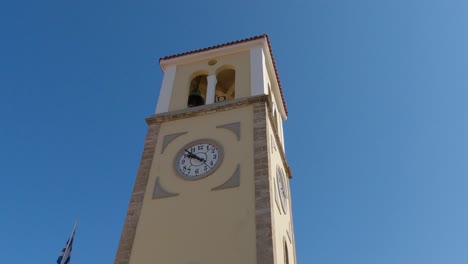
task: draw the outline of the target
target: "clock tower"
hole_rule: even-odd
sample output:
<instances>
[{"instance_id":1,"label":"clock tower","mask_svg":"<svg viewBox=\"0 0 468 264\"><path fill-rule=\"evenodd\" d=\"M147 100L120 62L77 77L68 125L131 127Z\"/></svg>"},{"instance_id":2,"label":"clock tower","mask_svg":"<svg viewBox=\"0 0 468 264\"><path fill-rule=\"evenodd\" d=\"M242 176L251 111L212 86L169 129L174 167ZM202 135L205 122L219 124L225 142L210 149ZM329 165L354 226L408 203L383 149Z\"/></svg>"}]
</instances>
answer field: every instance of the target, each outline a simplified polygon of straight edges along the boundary
<instances>
[{"instance_id":1,"label":"clock tower","mask_svg":"<svg viewBox=\"0 0 468 264\"><path fill-rule=\"evenodd\" d=\"M139 169L136 178L114 264L296 264L290 190L291 173L286 161L282 123L287 118L287 110L269 40L267 34L242 40L166 57L159 59L164 75L155 114L146 119L149 126Z\"/></svg>"}]
</instances>

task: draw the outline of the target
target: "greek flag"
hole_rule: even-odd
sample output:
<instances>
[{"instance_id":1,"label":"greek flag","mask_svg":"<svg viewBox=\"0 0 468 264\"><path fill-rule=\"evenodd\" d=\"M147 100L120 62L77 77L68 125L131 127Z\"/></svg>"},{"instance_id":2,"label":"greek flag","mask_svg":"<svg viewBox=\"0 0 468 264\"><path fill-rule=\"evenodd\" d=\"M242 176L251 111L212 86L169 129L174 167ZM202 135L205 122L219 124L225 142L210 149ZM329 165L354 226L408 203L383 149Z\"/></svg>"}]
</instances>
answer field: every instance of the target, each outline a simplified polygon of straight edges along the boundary
<instances>
[{"instance_id":1,"label":"greek flag","mask_svg":"<svg viewBox=\"0 0 468 264\"><path fill-rule=\"evenodd\" d=\"M57 264L69 264L70 262L72 247L74 237L76 228L76 223L71 234L60 254L60 255L57 260Z\"/></svg>"}]
</instances>

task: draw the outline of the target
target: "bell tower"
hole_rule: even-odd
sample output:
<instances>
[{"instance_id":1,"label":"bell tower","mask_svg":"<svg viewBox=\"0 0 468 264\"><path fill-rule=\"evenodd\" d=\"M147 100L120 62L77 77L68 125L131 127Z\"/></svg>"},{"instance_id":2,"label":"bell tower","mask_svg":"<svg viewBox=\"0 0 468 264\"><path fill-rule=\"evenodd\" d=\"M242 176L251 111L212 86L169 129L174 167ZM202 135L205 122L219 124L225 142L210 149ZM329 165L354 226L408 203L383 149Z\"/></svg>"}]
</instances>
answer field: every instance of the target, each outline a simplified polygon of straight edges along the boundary
<instances>
[{"instance_id":1,"label":"bell tower","mask_svg":"<svg viewBox=\"0 0 468 264\"><path fill-rule=\"evenodd\" d=\"M160 62L164 75L155 114L146 119L149 126L139 169L137 174L114 264L296 264L290 190L291 172L286 161L282 123L287 118L287 111L268 36L262 35L246 39L162 58Z\"/></svg>"}]
</instances>

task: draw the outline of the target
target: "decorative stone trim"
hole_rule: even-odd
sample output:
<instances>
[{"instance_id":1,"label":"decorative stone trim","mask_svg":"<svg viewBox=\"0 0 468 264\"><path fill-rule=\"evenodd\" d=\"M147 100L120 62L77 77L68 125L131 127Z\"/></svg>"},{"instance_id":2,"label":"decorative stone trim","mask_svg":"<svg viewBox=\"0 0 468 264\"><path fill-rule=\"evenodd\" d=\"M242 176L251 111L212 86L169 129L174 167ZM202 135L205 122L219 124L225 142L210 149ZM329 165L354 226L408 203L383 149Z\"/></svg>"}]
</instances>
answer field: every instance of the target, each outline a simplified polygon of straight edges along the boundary
<instances>
[{"instance_id":1,"label":"decorative stone trim","mask_svg":"<svg viewBox=\"0 0 468 264\"><path fill-rule=\"evenodd\" d=\"M256 250L257 264L274 264L273 239L271 203L269 163L267 133L267 120L266 106L264 102L254 103L254 160L255 204L256 232Z\"/></svg>"},{"instance_id":2,"label":"decorative stone trim","mask_svg":"<svg viewBox=\"0 0 468 264\"><path fill-rule=\"evenodd\" d=\"M166 135L164 136L162 145L161 154L162 154L168 145L174 140L178 137L188 133L189 132L180 132L182 133L177 133Z\"/></svg>"},{"instance_id":3,"label":"decorative stone trim","mask_svg":"<svg viewBox=\"0 0 468 264\"><path fill-rule=\"evenodd\" d=\"M238 141L240 141L241 137L240 122L236 122L234 123L233 123L217 126L217 128L223 128L228 130L235 134Z\"/></svg>"},{"instance_id":4,"label":"decorative stone trim","mask_svg":"<svg viewBox=\"0 0 468 264\"><path fill-rule=\"evenodd\" d=\"M224 189L237 187L240 186L240 167L239 163L236 167L236 169L232 176L225 182L222 184L216 187L212 188L212 190L220 190Z\"/></svg>"},{"instance_id":5,"label":"decorative stone trim","mask_svg":"<svg viewBox=\"0 0 468 264\"><path fill-rule=\"evenodd\" d=\"M170 197L176 196L180 195L177 193L173 193L168 191L163 187L162 186L160 182L160 177L157 177L156 180L153 192L152 198L154 199L158 199Z\"/></svg>"},{"instance_id":6,"label":"decorative stone trim","mask_svg":"<svg viewBox=\"0 0 468 264\"><path fill-rule=\"evenodd\" d=\"M142 208L143 200L153 159L160 126L159 124L154 123L149 125L149 126L145 141L144 148L139 168L128 208L127 213L114 262L114 264L128 264L132 248L137 226Z\"/></svg>"},{"instance_id":7,"label":"decorative stone trim","mask_svg":"<svg viewBox=\"0 0 468 264\"><path fill-rule=\"evenodd\" d=\"M199 116L236 109L250 105L259 102L268 102L268 95L261 95L259 96L249 97L220 102L208 105L205 105L178 110L159 114L155 114L146 119L148 124L159 123L198 116Z\"/></svg>"}]
</instances>

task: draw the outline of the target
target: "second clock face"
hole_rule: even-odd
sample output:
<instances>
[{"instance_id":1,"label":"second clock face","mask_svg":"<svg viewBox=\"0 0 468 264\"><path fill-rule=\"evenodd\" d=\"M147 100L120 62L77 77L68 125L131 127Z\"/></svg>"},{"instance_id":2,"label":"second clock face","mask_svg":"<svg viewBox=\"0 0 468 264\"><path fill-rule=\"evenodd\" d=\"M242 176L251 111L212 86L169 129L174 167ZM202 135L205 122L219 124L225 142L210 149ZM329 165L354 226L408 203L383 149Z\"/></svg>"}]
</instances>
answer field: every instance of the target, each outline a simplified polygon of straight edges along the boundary
<instances>
[{"instance_id":1,"label":"second clock face","mask_svg":"<svg viewBox=\"0 0 468 264\"><path fill-rule=\"evenodd\" d=\"M223 151L222 146L213 140L206 139L202 139L190 143L183 147L177 154L174 160L174 168L177 174L185 179L192 180L203 178L213 173L219 166L222 162L223 158Z\"/></svg>"},{"instance_id":2,"label":"second clock face","mask_svg":"<svg viewBox=\"0 0 468 264\"><path fill-rule=\"evenodd\" d=\"M280 198L281 205L284 211L285 212L286 212L287 204L287 194L286 187L284 179L284 174L282 170L282 169L277 168L277 176L276 174L278 190Z\"/></svg>"}]
</instances>

